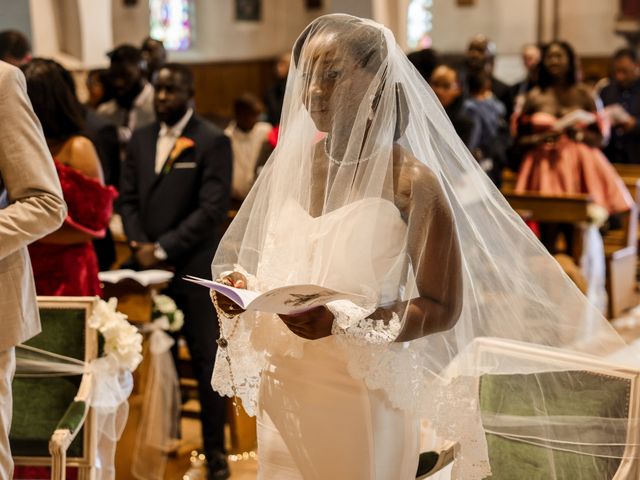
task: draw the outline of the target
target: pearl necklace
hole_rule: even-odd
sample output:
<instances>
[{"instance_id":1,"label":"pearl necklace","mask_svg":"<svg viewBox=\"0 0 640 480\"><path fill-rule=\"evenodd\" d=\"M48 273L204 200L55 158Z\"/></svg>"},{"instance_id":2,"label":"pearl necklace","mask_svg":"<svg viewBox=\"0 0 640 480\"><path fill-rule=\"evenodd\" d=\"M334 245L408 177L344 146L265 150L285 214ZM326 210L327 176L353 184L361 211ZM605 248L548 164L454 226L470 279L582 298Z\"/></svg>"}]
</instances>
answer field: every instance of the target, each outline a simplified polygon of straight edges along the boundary
<instances>
[{"instance_id":1,"label":"pearl necklace","mask_svg":"<svg viewBox=\"0 0 640 480\"><path fill-rule=\"evenodd\" d=\"M341 161L334 158L330 154L328 150L327 144L327 140L325 137L324 144L324 151L330 162L338 166L342 166L342 165L346 166L355 165L368 161L371 157L371 156L360 158L354 161Z\"/></svg>"}]
</instances>

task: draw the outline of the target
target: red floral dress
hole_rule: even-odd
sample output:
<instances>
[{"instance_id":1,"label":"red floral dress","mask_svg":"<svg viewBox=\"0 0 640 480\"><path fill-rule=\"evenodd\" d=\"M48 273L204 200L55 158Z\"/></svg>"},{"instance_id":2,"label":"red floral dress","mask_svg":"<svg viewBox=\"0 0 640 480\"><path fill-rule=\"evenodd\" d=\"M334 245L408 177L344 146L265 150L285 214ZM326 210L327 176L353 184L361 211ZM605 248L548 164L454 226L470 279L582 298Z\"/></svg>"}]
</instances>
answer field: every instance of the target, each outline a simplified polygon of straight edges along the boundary
<instances>
[{"instance_id":1,"label":"red floral dress","mask_svg":"<svg viewBox=\"0 0 640 480\"><path fill-rule=\"evenodd\" d=\"M37 295L66 296L83 296L102 295L98 275L99 268L95 251L91 241L66 245L49 243L39 241L32 244L29 248L36 286ZM64 198L67 204L68 212L65 224L90 235L95 238L104 238L112 213L113 203L118 194L114 187L104 185L69 166L55 162L56 168L62 188Z\"/></svg>"},{"instance_id":2,"label":"red floral dress","mask_svg":"<svg viewBox=\"0 0 640 480\"><path fill-rule=\"evenodd\" d=\"M47 243L40 241L28 246L38 295L65 296L85 296L102 295L98 277L98 262L92 242L88 241L83 243L66 245ZM97 181L66 165L55 162L64 198L67 204L68 213L64 223L100 239L105 235L112 212L113 200L119 195L113 186L103 186ZM15 467L14 479L41 479L50 477L50 467ZM77 468L68 467L67 472L67 480L77 480Z\"/></svg>"}]
</instances>

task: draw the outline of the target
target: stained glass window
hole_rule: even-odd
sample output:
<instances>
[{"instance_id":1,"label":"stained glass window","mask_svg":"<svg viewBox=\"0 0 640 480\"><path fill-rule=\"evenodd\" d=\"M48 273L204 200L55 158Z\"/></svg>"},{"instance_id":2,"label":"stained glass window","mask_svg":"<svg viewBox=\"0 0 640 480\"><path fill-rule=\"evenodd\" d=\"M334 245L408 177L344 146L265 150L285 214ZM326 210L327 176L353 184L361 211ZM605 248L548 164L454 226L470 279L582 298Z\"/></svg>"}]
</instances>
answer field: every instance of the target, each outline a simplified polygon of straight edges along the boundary
<instances>
[{"instance_id":1,"label":"stained glass window","mask_svg":"<svg viewBox=\"0 0 640 480\"><path fill-rule=\"evenodd\" d=\"M412 50L417 50L431 47L431 32L433 27L432 23L433 17L431 10L433 4L433 0L411 0L408 7L407 26L407 46Z\"/></svg>"},{"instance_id":2,"label":"stained glass window","mask_svg":"<svg viewBox=\"0 0 640 480\"><path fill-rule=\"evenodd\" d=\"M192 45L192 41L193 31L192 27L193 11L193 0L150 0L149 4L150 8L150 36L155 39L162 41L167 50L188 50Z\"/></svg>"}]
</instances>

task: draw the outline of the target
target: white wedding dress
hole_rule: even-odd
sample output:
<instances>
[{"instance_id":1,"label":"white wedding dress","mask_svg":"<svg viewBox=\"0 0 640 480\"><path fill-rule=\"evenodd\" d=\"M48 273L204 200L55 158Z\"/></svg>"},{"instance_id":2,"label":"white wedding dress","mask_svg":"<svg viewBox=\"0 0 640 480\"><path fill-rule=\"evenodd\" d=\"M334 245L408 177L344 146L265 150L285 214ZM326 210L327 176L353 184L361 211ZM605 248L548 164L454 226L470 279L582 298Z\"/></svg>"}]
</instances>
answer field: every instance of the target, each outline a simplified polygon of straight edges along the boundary
<instances>
[{"instance_id":1,"label":"white wedding dress","mask_svg":"<svg viewBox=\"0 0 640 480\"><path fill-rule=\"evenodd\" d=\"M415 478L419 444L419 421L409 413L392 407L382 390L368 390L363 380L355 380L348 371L344 346L333 336L309 342L291 337L291 341L269 346L269 338L262 338L267 345L267 364L262 373L258 404L259 479L403 480ZM280 221L271 223L278 230L268 232L257 279L273 284L317 283L344 291L377 293L381 305L401 297L398 286L407 264L405 248L407 229L398 209L389 201L374 198L359 200L315 219L292 200L278 213ZM260 335L269 336L269 330L261 327ZM362 245L372 245L372 251L362 251ZM371 243L372 236L380 240Z\"/></svg>"}]
</instances>

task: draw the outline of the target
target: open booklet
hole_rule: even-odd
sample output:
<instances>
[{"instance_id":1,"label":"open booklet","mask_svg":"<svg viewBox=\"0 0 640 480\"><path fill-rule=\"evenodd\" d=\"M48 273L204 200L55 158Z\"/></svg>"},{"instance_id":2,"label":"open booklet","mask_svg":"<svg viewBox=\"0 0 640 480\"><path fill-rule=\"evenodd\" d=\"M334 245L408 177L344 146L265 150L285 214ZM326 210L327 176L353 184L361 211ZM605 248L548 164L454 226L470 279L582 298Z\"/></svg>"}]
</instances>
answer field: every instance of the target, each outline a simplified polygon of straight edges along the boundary
<instances>
[{"instance_id":1,"label":"open booklet","mask_svg":"<svg viewBox=\"0 0 640 480\"><path fill-rule=\"evenodd\" d=\"M362 302L366 297L356 294L341 292L317 285L294 285L276 288L263 293L249 290L236 288L213 281L187 275L184 280L212 289L226 297L245 310L288 315L299 313L324 305L335 300L350 300L356 302Z\"/></svg>"},{"instance_id":2,"label":"open booklet","mask_svg":"<svg viewBox=\"0 0 640 480\"><path fill-rule=\"evenodd\" d=\"M145 287L152 285L165 283L170 281L174 276L173 272L164 270L154 269L140 271L136 271L129 269L123 269L119 270L115 270L99 272L98 276L100 281L107 283L115 284L124 280L132 280Z\"/></svg>"},{"instance_id":3,"label":"open booklet","mask_svg":"<svg viewBox=\"0 0 640 480\"><path fill-rule=\"evenodd\" d=\"M609 105L604 108L604 111L607 116L609 120L613 125L617 125L623 123L627 123L632 117L624 108L621 104L616 103L616 104Z\"/></svg>"},{"instance_id":4,"label":"open booklet","mask_svg":"<svg viewBox=\"0 0 640 480\"><path fill-rule=\"evenodd\" d=\"M582 109L578 109L572 111L555 121L553 128L560 131L564 130L570 127L573 127L579 124L585 125L589 125L595 123L597 119L595 114Z\"/></svg>"}]
</instances>

